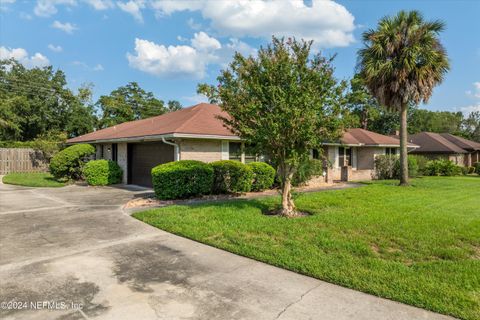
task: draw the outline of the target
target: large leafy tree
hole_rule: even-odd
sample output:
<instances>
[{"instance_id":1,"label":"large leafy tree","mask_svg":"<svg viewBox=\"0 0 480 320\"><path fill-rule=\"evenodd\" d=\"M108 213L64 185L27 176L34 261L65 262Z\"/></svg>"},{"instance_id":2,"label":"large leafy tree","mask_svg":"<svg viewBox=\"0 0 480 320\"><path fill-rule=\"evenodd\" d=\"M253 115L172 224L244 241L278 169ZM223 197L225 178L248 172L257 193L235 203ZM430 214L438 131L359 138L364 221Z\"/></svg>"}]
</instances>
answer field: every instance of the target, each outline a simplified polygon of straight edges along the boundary
<instances>
[{"instance_id":1,"label":"large leafy tree","mask_svg":"<svg viewBox=\"0 0 480 320\"><path fill-rule=\"evenodd\" d=\"M281 185L282 203L281 214L285 216L294 216L298 214L292 199L292 178L300 163L308 159L311 149L320 147L323 142L338 139L342 128L342 121L340 115L342 110L344 85L334 78L331 60L311 52L311 42L279 39L274 37L271 44L260 49L257 57L243 55L236 53L229 67L218 76L218 86L200 85L199 92L208 96L211 102L216 102L231 116L222 120L230 128L258 153L266 156L276 164Z\"/></svg>"},{"instance_id":2,"label":"large leafy tree","mask_svg":"<svg viewBox=\"0 0 480 320\"><path fill-rule=\"evenodd\" d=\"M63 132L68 130L72 132L71 136L87 133L93 129L94 111L83 103L79 96L74 94L68 89L65 74L60 70L55 70L51 67L29 69L14 60L1 60L0 65L0 140L10 140L27 141L45 135L50 131ZM74 117L80 121L73 121Z\"/></svg>"},{"instance_id":3,"label":"large leafy tree","mask_svg":"<svg viewBox=\"0 0 480 320\"><path fill-rule=\"evenodd\" d=\"M108 95L101 96L96 104L102 115L99 124L101 128L109 127L124 122L147 118L163 114L170 111L178 110L181 106L178 101L169 101L165 108L164 101L157 99L152 92L148 92L143 89L135 82L129 82L126 86L122 86L114 90Z\"/></svg>"},{"instance_id":4,"label":"large leafy tree","mask_svg":"<svg viewBox=\"0 0 480 320\"><path fill-rule=\"evenodd\" d=\"M417 11L401 11L395 16L382 18L378 24L377 28L366 31L363 35L365 47L358 51L359 59L358 68L366 86L379 103L392 111L400 112L400 162L401 172L400 185L408 185L407 142L407 110L410 105L417 105L421 102L428 102L434 87L443 81L444 76L449 69L449 64L447 55L438 37L440 32L444 29L444 23L440 21L425 21L422 15Z\"/></svg>"},{"instance_id":5,"label":"large leafy tree","mask_svg":"<svg viewBox=\"0 0 480 320\"><path fill-rule=\"evenodd\" d=\"M463 120L462 125L462 131L463 135L467 138L475 141L480 142L480 111L474 111L476 112L471 112L467 118Z\"/></svg>"}]
</instances>

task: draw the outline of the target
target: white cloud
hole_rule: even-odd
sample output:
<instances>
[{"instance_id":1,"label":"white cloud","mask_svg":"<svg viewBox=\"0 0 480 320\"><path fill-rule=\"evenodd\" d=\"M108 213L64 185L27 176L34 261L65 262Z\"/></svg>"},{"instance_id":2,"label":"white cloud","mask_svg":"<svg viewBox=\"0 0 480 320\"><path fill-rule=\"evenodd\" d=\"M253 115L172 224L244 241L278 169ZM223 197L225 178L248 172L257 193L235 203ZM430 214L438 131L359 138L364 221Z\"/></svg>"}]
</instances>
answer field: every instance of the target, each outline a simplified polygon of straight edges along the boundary
<instances>
[{"instance_id":1,"label":"white cloud","mask_svg":"<svg viewBox=\"0 0 480 320\"><path fill-rule=\"evenodd\" d=\"M75 30L79 29L74 25L68 22L64 23L62 23L56 20L52 25L52 27L63 31L69 34L72 34L74 30Z\"/></svg>"},{"instance_id":2,"label":"white cloud","mask_svg":"<svg viewBox=\"0 0 480 320\"><path fill-rule=\"evenodd\" d=\"M12 4L16 2L16 0L0 0L0 3L3 4Z\"/></svg>"},{"instance_id":3,"label":"white cloud","mask_svg":"<svg viewBox=\"0 0 480 320\"><path fill-rule=\"evenodd\" d=\"M62 47L58 45L59 46L52 45L54 44L50 44L46 47L49 47L47 48L54 52L62 52L63 50L63 48Z\"/></svg>"},{"instance_id":4,"label":"white cloud","mask_svg":"<svg viewBox=\"0 0 480 320\"><path fill-rule=\"evenodd\" d=\"M185 45L171 46L160 45L150 41L136 38L135 43L135 54L127 53L127 58L131 67L157 76L188 76L197 78L201 78L205 75L206 67L209 63L215 62L218 58L214 53L221 45L217 40L206 35L196 34L194 38L191 40L192 46Z\"/></svg>"},{"instance_id":5,"label":"white cloud","mask_svg":"<svg viewBox=\"0 0 480 320\"><path fill-rule=\"evenodd\" d=\"M480 82L475 82L473 83L475 90L473 94L475 96L473 97L480 98Z\"/></svg>"},{"instance_id":6,"label":"white cloud","mask_svg":"<svg viewBox=\"0 0 480 320\"><path fill-rule=\"evenodd\" d=\"M93 70L96 71L103 71L104 69L104 68L101 64L97 64L94 68L93 66Z\"/></svg>"},{"instance_id":7,"label":"white cloud","mask_svg":"<svg viewBox=\"0 0 480 320\"><path fill-rule=\"evenodd\" d=\"M86 2L96 10L105 10L114 8L115 5L114 4L112 0L86 0Z\"/></svg>"},{"instance_id":8,"label":"white cloud","mask_svg":"<svg viewBox=\"0 0 480 320\"><path fill-rule=\"evenodd\" d=\"M100 64L98 64L93 67L91 67L86 63L82 61L81 61L76 60L72 62L73 65L82 67L83 68L93 71L103 71L104 69L102 65Z\"/></svg>"},{"instance_id":9,"label":"white cloud","mask_svg":"<svg viewBox=\"0 0 480 320\"><path fill-rule=\"evenodd\" d=\"M23 65L28 68L48 66L50 63L47 57L38 52L33 55L29 57L28 53L25 49L21 48L13 48L13 49L2 46L0 48L0 59L9 59L13 58Z\"/></svg>"},{"instance_id":10,"label":"white cloud","mask_svg":"<svg viewBox=\"0 0 480 320\"><path fill-rule=\"evenodd\" d=\"M168 15L181 11L200 11L203 17L211 22L211 27L220 34L238 37L248 36L270 38L271 35L302 38L308 40L314 40L317 47L336 47L347 46L354 41L353 31L355 28L353 15L343 6L333 1L317 0L312 0L311 6L307 6L303 1L293 0L271 1L260 0L254 1L239 0L223 1L208 0L204 1L189 1L157 0L152 3L152 7L157 11L157 16Z\"/></svg>"},{"instance_id":11,"label":"white cloud","mask_svg":"<svg viewBox=\"0 0 480 320\"><path fill-rule=\"evenodd\" d=\"M205 51L216 50L221 48L221 46L220 42L216 39L207 35L205 32L202 31L194 34L194 38L191 41L192 47L196 49L201 51Z\"/></svg>"},{"instance_id":12,"label":"white cloud","mask_svg":"<svg viewBox=\"0 0 480 320\"><path fill-rule=\"evenodd\" d=\"M198 30L201 29L201 25L200 23L196 23L193 18L189 18L187 21L187 25L192 29L194 30Z\"/></svg>"},{"instance_id":13,"label":"white cloud","mask_svg":"<svg viewBox=\"0 0 480 320\"><path fill-rule=\"evenodd\" d=\"M48 17L57 13L58 11L57 6L59 5L74 6L77 4L76 0L37 0L36 5L34 8L34 11L35 15L43 17Z\"/></svg>"},{"instance_id":14,"label":"white cloud","mask_svg":"<svg viewBox=\"0 0 480 320\"><path fill-rule=\"evenodd\" d=\"M20 12L19 15L20 18L24 20L32 20L32 16L29 14L24 12Z\"/></svg>"},{"instance_id":15,"label":"white cloud","mask_svg":"<svg viewBox=\"0 0 480 320\"><path fill-rule=\"evenodd\" d=\"M143 16L141 10L145 8L145 1L141 0L130 0L130 1L123 3L125 2L117 2L118 7L123 11L124 11L132 15L137 22L143 23Z\"/></svg>"},{"instance_id":16,"label":"white cloud","mask_svg":"<svg viewBox=\"0 0 480 320\"><path fill-rule=\"evenodd\" d=\"M208 98L204 95L202 94L195 94L191 96L185 96L181 98L193 104L198 104L204 102L208 102Z\"/></svg>"}]
</instances>

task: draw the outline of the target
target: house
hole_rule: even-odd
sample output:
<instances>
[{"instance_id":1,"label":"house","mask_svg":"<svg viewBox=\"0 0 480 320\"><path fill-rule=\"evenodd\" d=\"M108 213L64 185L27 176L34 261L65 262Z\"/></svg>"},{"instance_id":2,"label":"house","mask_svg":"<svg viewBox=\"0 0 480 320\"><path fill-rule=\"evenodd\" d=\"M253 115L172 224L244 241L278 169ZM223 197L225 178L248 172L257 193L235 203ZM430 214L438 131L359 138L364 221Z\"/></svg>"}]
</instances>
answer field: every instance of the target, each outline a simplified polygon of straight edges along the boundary
<instances>
[{"instance_id":1,"label":"house","mask_svg":"<svg viewBox=\"0 0 480 320\"><path fill-rule=\"evenodd\" d=\"M236 160L246 163L260 159L255 155L245 153L242 140L226 128L218 116L228 117L217 105L202 103L194 106L151 118L128 122L94 132L68 140L68 144L81 143L90 143L96 146L96 158L116 161L124 171L123 183L151 186L151 169L158 164L179 160L197 160L208 162L219 160ZM356 180L371 179L373 174L375 156L382 154L398 154L399 143L397 139L361 129L351 129L346 131L341 140L335 143L326 143L323 147L323 153L313 150L312 157L319 158L322 154L332 166L325 173L325 180Z\"/></svg>"},{"instance_id":2,"label":"house","mask_svg":"<svg viewBox=\"0 0 480 320\"><path fill-rule=\"evenodd\" d=\"M417 154L425 156L430 159L446 159L451 161L458 165L465 166L471 166L475 163L480 161L480 143L450 134L444 133L420 132L420 133L409 135L408 140L420 147L412 151L412 154Z\"/></svg>"}]
</instances>

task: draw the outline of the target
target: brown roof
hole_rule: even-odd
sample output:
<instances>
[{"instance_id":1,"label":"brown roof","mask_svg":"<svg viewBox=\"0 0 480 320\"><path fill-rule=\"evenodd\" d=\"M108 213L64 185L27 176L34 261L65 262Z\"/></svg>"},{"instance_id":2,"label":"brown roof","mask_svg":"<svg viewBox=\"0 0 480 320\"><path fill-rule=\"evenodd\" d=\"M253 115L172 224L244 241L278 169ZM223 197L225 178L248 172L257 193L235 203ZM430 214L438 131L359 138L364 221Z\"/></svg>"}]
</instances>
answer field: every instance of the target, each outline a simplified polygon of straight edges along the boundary
<instances>
[{"instance_id":1,"label":"brown roof","mask_svg":"<svg viewBox=\"0 0 480 320\"><path fill-rule=\"evenodd\" d=\"M442 133L441 136L459 147L468 151L473 151L480 150L480 143L457 136L447 133Z\"/></svg>"},{"instance_id":2,"label":"brown roof","mask_svg":"<svg viewBox=\"0 0 480 320\"><path fill-rule=\"evenodd\" d=\"M429 132L423 132L415 134L409 136L408 140L420 146L420 147L413 152L417 153L442 153L447 154L468 153L465 150L448 140L443 136L441 134Z\"/></svg>"},{"instance_id":3,"label":"brown roof","mask_svg":"<svg viewBox=\"0 0 480 320\"><path fill-rule=\"evenodd\" d=\"M177 111L158 116L140 120L127 122L70 139L66 142L71 143L102 141L116 140L173 134L189 134L207 136L226 136L234 138L236 137L230 130L223 125L223 121L217 118L219 115L226 117L229 115L224 112L217 105L201 103L194 106ZM341 140L341 144L373 146L386 145L398 146L400 140L363 129L349 129L345 133Z\"/></svg>"},{"instance_id":4,"label":"brown roof","mask_svg":"<svg viewBox=\"0 0 480 320\"><path fill-rule=\"evenodd\" d=\"M398 146L400 141L396 138L384 135L363 129L359 128L355 128L353 129L348 129L341 139L341 143L349 145L361 145L372 146L387 145ZM411 147L416 147L416 145L409 143L408 145Z\"/></svg>"},{"instance_id":5,"label":"brown roof","mask_svg":"<svg viewBox=\"0 0 480 320\"><path fill-rule=\"evenodd\" d=\"M196 105L173 112L145 119L127 122L103 129L80 136L68 140L67 143L90 142L98 140L109 140L171 134L177 133L188 134L234 136L232 132L223 125L223 122L216 116L227 116L227 114L221 110L219 106L205 103L201 103Z\"/></svg>"}]
</instances>

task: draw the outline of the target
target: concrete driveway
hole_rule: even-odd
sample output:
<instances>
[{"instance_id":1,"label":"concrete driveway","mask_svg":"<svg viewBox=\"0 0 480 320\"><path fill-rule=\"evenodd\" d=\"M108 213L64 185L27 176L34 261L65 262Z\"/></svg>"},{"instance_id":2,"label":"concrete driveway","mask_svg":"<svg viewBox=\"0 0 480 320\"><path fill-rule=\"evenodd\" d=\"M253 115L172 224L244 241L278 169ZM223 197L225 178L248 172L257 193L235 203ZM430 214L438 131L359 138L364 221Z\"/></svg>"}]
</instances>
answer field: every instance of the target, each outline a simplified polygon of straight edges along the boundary
<instances>
[{"instance_id":1,"label":"concrete driveway","mask_svg":"<svg viewBox=\"0 0 480 320\"><path fill-rule=\"evenodd\" d=\"M121 210L121 205L142 192L115 188L97 188L72 186L56 189L45 188L39 189L0 185L0 302L6 302L0 310L0 319L226 319L383 319L447 319L447 317L344 288L251 260L158 230L130 217Z\"/></svg>"}]
</instances>

